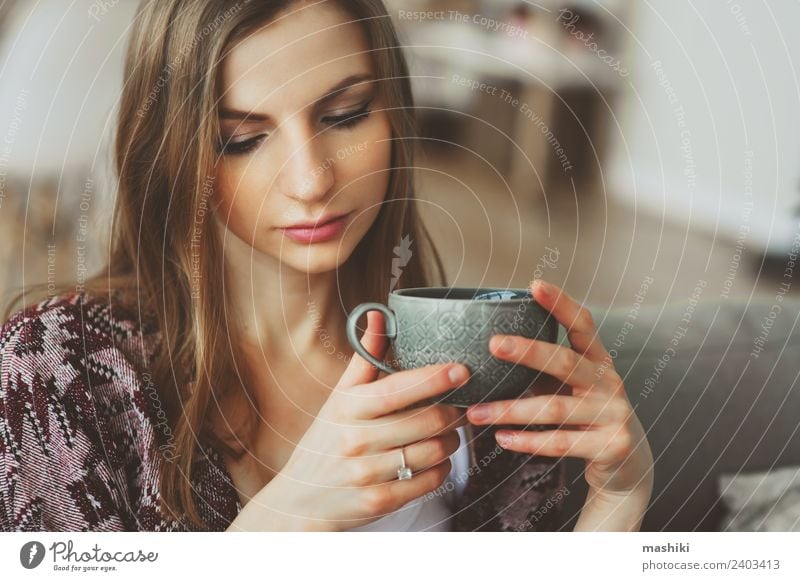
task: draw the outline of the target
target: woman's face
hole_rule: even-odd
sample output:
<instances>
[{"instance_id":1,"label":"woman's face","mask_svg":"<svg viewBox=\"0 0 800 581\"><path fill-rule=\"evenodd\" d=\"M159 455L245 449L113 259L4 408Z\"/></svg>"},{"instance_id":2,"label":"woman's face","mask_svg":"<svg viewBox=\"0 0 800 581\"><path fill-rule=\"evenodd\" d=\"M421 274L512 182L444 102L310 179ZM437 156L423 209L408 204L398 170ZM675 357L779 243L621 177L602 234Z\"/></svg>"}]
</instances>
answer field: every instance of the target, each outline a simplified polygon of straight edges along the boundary
<instances>
[{"instance_id":1,"label":"woman's face","mask_svg":"<svg viewBox=\"0 0 800 581\"><path fill-rule=\"evenodd\" d=\"M366 39L357 24L331 1L306 8L296 3L272 22L236 45L222 63L220 111L221 141L216 173L217 216L234 235L266 254L299 271L317 273L332 270L344 263L377 217L387 190L391 157L391 127L378 92ZM347 214L338 227L321 227L325 218ZM286 227L318 221L317 229L283 231Z\"/></svg>"}]
</instances>

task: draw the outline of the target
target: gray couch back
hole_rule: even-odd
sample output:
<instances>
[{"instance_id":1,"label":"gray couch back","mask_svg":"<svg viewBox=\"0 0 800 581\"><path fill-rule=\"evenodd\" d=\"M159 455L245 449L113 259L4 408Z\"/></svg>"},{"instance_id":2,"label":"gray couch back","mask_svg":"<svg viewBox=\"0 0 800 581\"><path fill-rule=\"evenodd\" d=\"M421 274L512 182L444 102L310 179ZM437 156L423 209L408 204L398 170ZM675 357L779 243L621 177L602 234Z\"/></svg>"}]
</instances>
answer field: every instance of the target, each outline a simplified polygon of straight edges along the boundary
<instances>
[{"instance_id":1,"label":"gray couch back","mask_svg":"<svg viewBox=\"0 0 800 581\"><path fill-rule=\"evenodd\" d=\"M750 302L722 300L643 307L639 310L590 308L606 349L614 356L615 367L624 380L629 398L648 435L655 461L655 485L651 503L642 531L716 531L725 510L718 497L717 476L722 473L764 471L786 465L800 466L800 327L800 300ZM565 497L562 530L571 530L585 500L584 461L567 457L569 495ZM566 344L565 330L561 328L560 343Z\"/></svg>"}]
</instances>

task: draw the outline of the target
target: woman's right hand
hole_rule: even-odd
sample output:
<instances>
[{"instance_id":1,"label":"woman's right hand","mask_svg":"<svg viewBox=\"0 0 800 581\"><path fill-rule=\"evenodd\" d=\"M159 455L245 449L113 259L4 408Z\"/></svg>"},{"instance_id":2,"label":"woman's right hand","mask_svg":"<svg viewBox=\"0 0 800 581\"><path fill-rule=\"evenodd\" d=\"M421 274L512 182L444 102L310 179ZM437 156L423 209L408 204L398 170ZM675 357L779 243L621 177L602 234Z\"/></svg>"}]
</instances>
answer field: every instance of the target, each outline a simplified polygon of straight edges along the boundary
<instances>
[{"instance_id":1,"label":"woman's right hand","mask_svg":"<svg viewBox=\"0 0 800 581\"><path fill-rule=\"evenodd\" d=\"M460 441L456 428L468 424L464 410L442 403L407 409L416 403L465 384L469 376L469 369L459 364L441 364L397 372L378 379L380 370L355 353L347 368L313 423L301 439L284 467L245 507L248 514L236 519L240 525L258 530L293 530L338 531L368 524L437 488L444 482L451 469L450 455L458 449ZM382 313L371 311L368 315L368 327L361 341L366 350L382 360L387 350ZM413 475L411 479L398 480L397 470L401 463L401 447ZM464 373L459 377L449 375L453 371Z\"/></svg>"}]
</instances>

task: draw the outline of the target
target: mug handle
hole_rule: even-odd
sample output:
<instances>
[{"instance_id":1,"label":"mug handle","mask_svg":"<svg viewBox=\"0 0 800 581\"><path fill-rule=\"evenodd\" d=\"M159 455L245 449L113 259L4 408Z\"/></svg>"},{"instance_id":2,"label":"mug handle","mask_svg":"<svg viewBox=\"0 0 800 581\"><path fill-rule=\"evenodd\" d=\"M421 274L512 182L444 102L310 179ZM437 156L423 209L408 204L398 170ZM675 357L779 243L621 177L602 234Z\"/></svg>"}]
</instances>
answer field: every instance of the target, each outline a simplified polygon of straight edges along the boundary
<instances>
[{"instance_id":1,"label":"mug handle","mask_svg":"<svg viewBox=\"0 0 800 581\"><path fill-rule=\"evenodd\" d=\"M358 321L363 314L369 311L374 310L382 312L385 318L386 332L386 337L390 340L395 339L397 331L396 320L394 313L387 307L380 303L362 303L353 309L349 315L347 321L346 332L348 341L355 351L363 358L381 370L388 374L398 371L389 366L384 362L378 360L366 350L357 337L356 330Z\"/></svg>"}]
</instances>

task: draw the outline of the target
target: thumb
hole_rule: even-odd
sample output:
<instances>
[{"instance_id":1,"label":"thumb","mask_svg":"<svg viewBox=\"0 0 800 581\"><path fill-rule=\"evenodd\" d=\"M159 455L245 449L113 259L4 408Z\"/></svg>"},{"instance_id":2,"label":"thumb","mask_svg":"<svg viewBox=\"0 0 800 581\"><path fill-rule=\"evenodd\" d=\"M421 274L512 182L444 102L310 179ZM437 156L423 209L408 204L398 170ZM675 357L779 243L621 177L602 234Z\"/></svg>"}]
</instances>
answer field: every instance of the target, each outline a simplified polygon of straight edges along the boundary
<instances>
[{"instance_id":1,"label":"thumb","mask_svg":"<svg viewBox=\"0 0 800 581\"><path fill-rule=\"evenodd\" d=\"M361 345L378 360L384 360L388 344L385 334L385 322L383 314L379 311L367 311L368 325L361 339ZM355 352L348 366L335 387L346 387L373 382L378 378L380 370Z\"/></svg>"}]
</instances>

